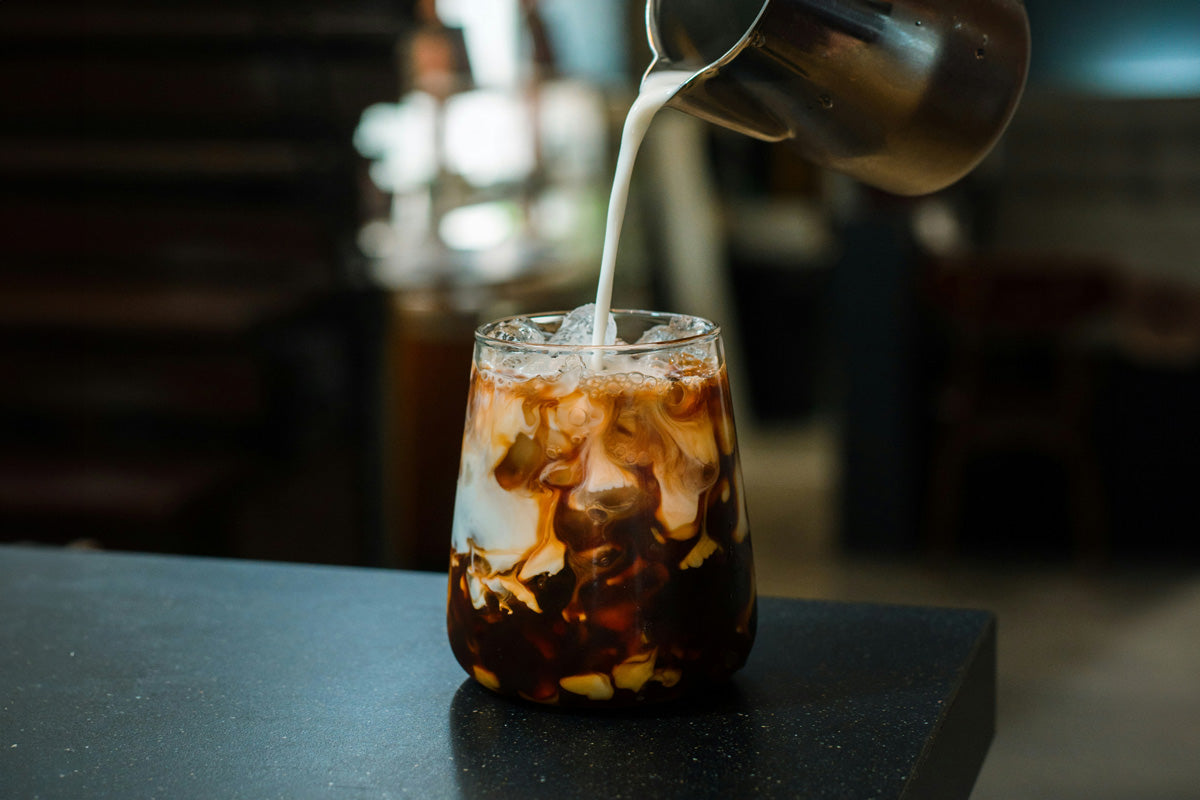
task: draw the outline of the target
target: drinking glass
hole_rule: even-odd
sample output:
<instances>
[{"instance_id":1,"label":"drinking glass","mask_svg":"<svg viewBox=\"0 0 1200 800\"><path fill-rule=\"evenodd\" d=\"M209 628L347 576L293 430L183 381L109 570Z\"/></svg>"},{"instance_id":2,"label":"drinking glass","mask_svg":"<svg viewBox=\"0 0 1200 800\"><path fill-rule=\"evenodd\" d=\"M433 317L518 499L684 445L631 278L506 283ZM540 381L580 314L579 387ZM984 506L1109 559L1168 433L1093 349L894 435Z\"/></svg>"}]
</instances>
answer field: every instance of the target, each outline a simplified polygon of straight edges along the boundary
<instances>
[{"instance_id":1,"label":"drinking glass","mask_svg":"<svg viewBox=\"0 0 1200 800\"><path fill-rule=\"evenodd\" d=\"M745 663L755 636L756 600L752 552L723 347L718 325L695 317L643 311L616 311L617 342L599 347L550 341L563 324L562 312L501 320L477 329L454 513L448 607L448 634L455 655L466 672L490 690L540 703L579 707L625 706L673 698L723 682Z\"/></svg>"}]
</instances>

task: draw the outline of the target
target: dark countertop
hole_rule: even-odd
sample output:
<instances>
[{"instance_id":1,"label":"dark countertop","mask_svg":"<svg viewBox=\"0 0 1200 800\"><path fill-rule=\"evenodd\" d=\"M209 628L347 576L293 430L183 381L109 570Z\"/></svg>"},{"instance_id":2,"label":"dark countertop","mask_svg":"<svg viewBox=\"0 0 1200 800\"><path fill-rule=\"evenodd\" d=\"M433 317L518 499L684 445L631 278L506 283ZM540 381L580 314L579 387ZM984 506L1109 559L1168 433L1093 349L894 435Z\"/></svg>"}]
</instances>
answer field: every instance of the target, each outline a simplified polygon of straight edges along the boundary
<instances>
[{"instance_id":1,"label":"dark countertop","mask_svg":"<svg viewBox=\"0 0 1200 800\"><path fill-rule=\"evenodd\" d=\"M437 574L0 546L0 793L11 798L519 798L662 797L955 798L968 796L993 735L995 706L995 621L988 612L761 598L758 644L744 670L722 691L658 708L607 714L569 714L495 697L468 680L449 650L444 631L445 577Z\"/></svg>"}]
</instances>

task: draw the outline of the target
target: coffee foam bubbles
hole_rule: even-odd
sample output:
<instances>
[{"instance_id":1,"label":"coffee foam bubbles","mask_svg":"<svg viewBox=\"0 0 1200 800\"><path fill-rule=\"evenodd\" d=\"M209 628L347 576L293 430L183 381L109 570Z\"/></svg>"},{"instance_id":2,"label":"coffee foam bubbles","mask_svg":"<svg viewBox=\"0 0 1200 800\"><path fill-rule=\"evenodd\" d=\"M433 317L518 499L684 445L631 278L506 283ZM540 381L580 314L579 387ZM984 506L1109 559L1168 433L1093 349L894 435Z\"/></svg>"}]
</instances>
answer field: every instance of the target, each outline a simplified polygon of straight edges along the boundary
<instances>
[{"instance_id":1,"label":"coffee foam bubbles","mask_svg":"<svg viewBox=\"0 0 1200 800\"><path fill-rule=\"evenodd\" d=\"M606 379L617 382L607 391L619 391L625 383L649 380L668 380L685 376L713 376L720 370L721 357L715 324L696 317L632 312L629 317L639 319L645 327L618 328L618 323L627 324L610 314L604 345L581 347L579 341L590 337L593 305L587 304L565 315L548 315L544 317L513 317L484 326L480 341L488 344L477 352L479 366L499 380L526 381L541 378L556 382L560 394L566 394L571 382L603 383ZM619 332L628 337L628 341L619 337Z\"/></svg>"}]
</instances>

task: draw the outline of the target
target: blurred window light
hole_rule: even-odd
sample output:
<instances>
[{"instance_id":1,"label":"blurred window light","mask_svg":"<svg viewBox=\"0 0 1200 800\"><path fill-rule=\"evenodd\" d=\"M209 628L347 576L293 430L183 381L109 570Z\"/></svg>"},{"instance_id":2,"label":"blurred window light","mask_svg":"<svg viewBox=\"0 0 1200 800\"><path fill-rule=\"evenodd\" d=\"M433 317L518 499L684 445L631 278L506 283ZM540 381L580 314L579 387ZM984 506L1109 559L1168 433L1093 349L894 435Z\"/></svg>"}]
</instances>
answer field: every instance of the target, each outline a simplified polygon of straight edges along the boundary
<instances>
[{"instance_id":1,"label":"blurred window light","mask_svg":"<svg viewBox=\"0 0 1200 800\"><path fill-rule=\"evenodd\" d=\"M1030 72L1031 84L1085 92L1094 95L1134 98L1200 97L1200 3L1195 0L1140 0L1135 4L1118 0L1026 0L1034 42Z\"/></svg>"},{"instance_id":2,"label":"blurred window light","mask_svg":"<svg viewBox=\"0 0 1200 800\"><path fill-rule=\"evenodd\" d=\"M538 10L545 22L553 41L557 66L563 75L605 86L624 86L628 84L629 43L625 28L627 3L622 0L542 0L538 4Z\"/></svg>"},{"instance_id":3,"label":"blurred window light","mask_svg":"<svg viewBox=\"0 0 1200 800\"><path fill-rule=\"evenodd\" d=\"M531 174L535 165L534 139L529 109L520 95L496 90L479 90L451 96L446 104L444 153L447 167L476 187L485 187L503 183L521 181Z\"/></svg>"},{"instance_id":4,"label":"blurred window light","mask_svg":"<svg viewBox=\"0 0 1200 800\"><path fill-rule=\"evenodd\" d=\"M411 93L400 104L376 104L365 111L354 134L354 143L360 154L373 161L368 171L374 184L384 192L403 193L430 184L438 177L440 165L479 188L523 181L531 175L536 165L535 140L530 109L520 94L494 90L477 90L453 95L441 107L435 98L420 92ZM442 118L442 143L437 143L439 114Z\"/></svg>"},{"instance_id":5,"label":"blurred window light","mask_svg":"<svg viewBox=\"0 0 1200 800\"><path fill-rule=\"evenodd\" d=\"M373 220L363 225L360 229L357 236L357 244L360 251L369 258L376 259L386 258L395 254L398 249L398 236L392 225L385 220Z\"/></svg>"},{"instance_id":6,"label":"blurred window light","mask_svg":"<svg viewBox=\"0 0 1200 800\"><path fill-rule=\"evenodd\" d=\"M412 93L400 104L377 104L365 109L354 135L354 144L359 153L372 161L369 174L376 186L386 192L402 192L428 183L436 177L438 170L436 135L437 101L431 96L421 93Z\"/></svg>"},{"instance_id":7,"label":"blurred window light","mask_svg":"<svg viewBox=\"0 0 1200 800\"><path fill-rule=\"evenodd\" d=\"M581 260L590 263L598 263L604 230L607 196L602 192L583 187L562 187L548 190L537 197L531 206L529 218L531 229L539 240L553 243Z\"/></svg>"},{"instance_id":8,"label":"blurred window light","mask_svg":"<svg viewBox=\"0 0 1200 800\"><path fill-rule=\"evenodd\" d=\"M520 222L519 210L512 203L494 202L459 207L447 212L440 221L438 233L442 241L451 249L466 251L481 251L499 247L513 238L518 230Z\"/></svg>"},{"instance_id":9,"label":"blurred window light","mask_svg":"<svg viewBox=\"0 0 1200 800\"><path fill-rule=\"evenodd\" d=\"M606 172L608 168L607 140L608 108L602 95L582 83L567 81L553 81L542 85L538 106L541 147L545 167L556 179L586 181Z\"/></svg>"},{"instance_id":10,"label":"blurred window light","mask_svg":"<svg viewBox=\"0 0 1200 800\"><path fill-rule=\"evenodd\" d=\"M1090 89L1102 91L1109 94L1132 97L1200 97L1200 52L1195 51L1185 54L1168 54L1158 53L1140 56L1111 58L1099 61L1086 76L1081 76Z\"/></svg>"},{"instance_id":11,"label":"blurred window light","mask_svg":"<svg viewBox=\"0 0 1200 800\"><path fill-rule=\"evenodd\" d=\"M946 256L961 253L967 250L969 245L968 237L955 206L945 197L932 197L918 202L912 215L912 222L914 238L924 249L935 255Z\"/></svg>"},{"instance_id":12,"label":"blurred window light","mask_svg":"<svg viewBox=\"0 0 1200 800\"><path fill-rule=\"evenodd\" d=\"M432 191L429 187L423 190L394 195L392 200L391 217L391 226L399 244L409 247L422 245L432 237L432 221L434 213Z\"/></svg>"},{"instance_id":13,"label":"blurred window light","mask_svg":"<svg viewBox=\"0 0 1200 800\"><path fill-rule=\"evenodd\" d=\"M574 233L579 227L580 208L581 202L575 194L564 190L549 190L539 196L531 210L532 222L539 235L547 240L565 239Z\"/></svg>"},{"instance_id":14,"label":"blurred window light","mask_svg":"<svg viewBox=\"0 0 1200 800\"><path fill-rule=\"evenodd\" d=\"M522 77L521 71L522 23L518 0L438 0L436 5L438 17L445 25L462 29L473 78L477 86L497 88L515 87Z\"/></svg>"}]
</instances>

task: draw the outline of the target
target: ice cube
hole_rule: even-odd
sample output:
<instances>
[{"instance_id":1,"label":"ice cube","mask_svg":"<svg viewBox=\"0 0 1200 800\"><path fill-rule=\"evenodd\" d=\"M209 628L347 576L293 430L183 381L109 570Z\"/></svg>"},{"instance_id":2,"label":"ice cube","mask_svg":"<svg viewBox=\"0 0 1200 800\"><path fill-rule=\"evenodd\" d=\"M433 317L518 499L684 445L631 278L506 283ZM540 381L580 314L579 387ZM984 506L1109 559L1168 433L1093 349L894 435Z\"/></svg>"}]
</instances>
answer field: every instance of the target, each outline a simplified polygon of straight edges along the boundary
<instances>
[{"instance_id":1,"label":"ice cube","mask_svg":"<svg viewBox=\"0 0 1200 800\"><path fill-rule=\"evenodd\" d=\"M543 344L546 340L546 334L541 328L529 319L524 317L517 317L499 322L490 332L490 337L504 342Z\"/></svg>"},{"instance_id":2,"label":"ice cube","mask_svg":"<svg viewBox=\"0 0 1200 800\"><path fill-rule=\"evenodd\" d=\"M567 314L558 330L549 339L550 344L577 345L591 345L593 336L595 308L594 302L576 308ZM616 324L615 317L609 312L604 341L604 345L612 345L616 343Z\"/></svg>"},{"instance_id":3,"label":"ice cube","mask_svg":"<svg viewBox=\"0 0 1200 800\"><path fill-rule=\"evenodd\" d=\"M663 350L654 350L634 356L639 365L639 371L654 377L668 377L674 374L685 373L695 373L716 367L716 353L711 342L703 341L682 346L672 346L672 343L711 332L713 328L703 319L681 315L672 317L669 323L657 325L647 329L637 341L636 345L664 345Z\"/></svg>"},{"instance_id":4,"label":"ice cube","mask_svg":"<svg viewBox=\"0 0 1200 800\"><path fill-rule=\"evenodd\" d=\"M510 374L515 377L529 378L537 376L550 377L560 370L560 364L551 356L534 352L514 352L501 354L499 358L491 360L488 366L499 369Z\"/></svg>"},{"instance_id":5,"label":"ice cube","mask_svg":"<svg viewBox=\"0 0 1200 800\"><path fill-rule=\"evenodd\" d=\"M670 342L706 333L709 329L706 322L695 317L673 316L669 323L654 326L645 331L635 344L648 344Z\"/></svg>"},{"instance_id":6,"label":"ice cube","mask_svg":"<svg viewBox=\"0 0 1200 800\"><path fill-rule=\"evenodd\" d=\"M479 366L486 371L500 373L514 379L521 380L539 377L553 380L562 387L575 385L581 379L583 371L583 361L578 355L563 355L549 354L535 351L507 350L496 348L491 348L481 351Z\"/></svg>"},{"instance_id":7,"label":"ice cube","mask_svg":"<svg viewBox=\"0 0 1200 800\"><path fill-rule=\"evenodd\" d=\"M635 344L648 344L668 342L679 338L673 330L671 325L665 324L660 324L647 329L639 338Z\"/></svg>"}]
</instances>

